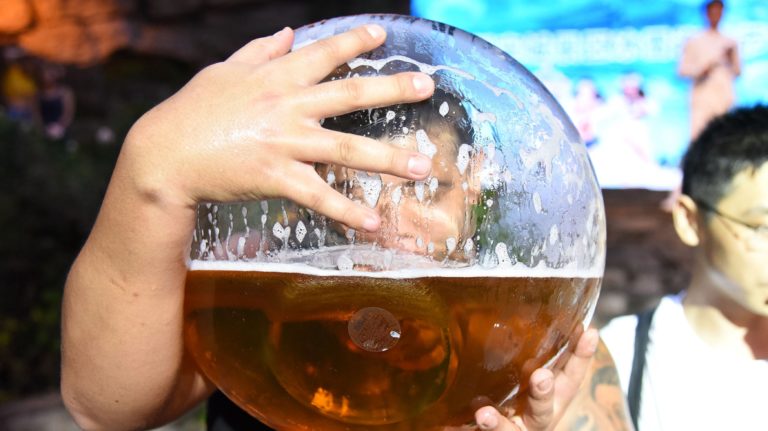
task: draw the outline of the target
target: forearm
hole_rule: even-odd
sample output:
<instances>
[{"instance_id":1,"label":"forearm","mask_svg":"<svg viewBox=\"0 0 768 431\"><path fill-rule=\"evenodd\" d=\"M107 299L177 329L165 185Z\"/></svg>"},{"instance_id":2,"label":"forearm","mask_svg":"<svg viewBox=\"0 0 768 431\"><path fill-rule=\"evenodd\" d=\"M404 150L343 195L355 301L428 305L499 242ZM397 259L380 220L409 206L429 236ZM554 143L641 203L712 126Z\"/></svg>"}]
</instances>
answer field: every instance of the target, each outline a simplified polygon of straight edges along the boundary
<instances>
[{"instance_id":1,"label":"forearm","mask_svg":"<svg viewBox=\"0 0 768 431\"><path fill-rule=\"evenodd\" d=\"M169 200L162 190L162 183L134 168L130 157L122 153L93 231L69 274L64 294L62 328L62 391L66 405L85 428L129 429L146 428L184 411L207 393L206 384L185 356L182 333L184 281L186 270L185 260L194 217L192 208ZM126 142L127 153L132 150Z\"/></svg>"},{"instance_id":2,"label":"forearm","mask_svg":"<svg viewBox=\"0 0 768 431\"><path fill-rule=\"evenodd\" d=\"M739 53L737 47L733 47L735 48L730 52L730 66L734 77L737 77L741 75L741 62Z\"/></svg>"},{"instance_id":3,"label":"forearm","mask_svg":"<svg viewBox=\"0 0 768 431\"><path fill-rule=\"evenodd\" d=\"M684 47L677 71L679 76L692 79L697 80L705 76L709 71L717 62L717 57L710 55L703 55L695 50L697 49L687 43Z\"/></svg>"},{"instance_id":4,"label":"forearm","mask_svg":"<svg viewBox=\"0 0 768 431\"><path fill-rule=\"evenodd\" d=\"M620 386L614 362L606 346L601 340L599 344L590 370L576 396L566 410L565 414L556 426L555 431L630 431L634 429L628 411L625 398Z\"/></svg>"},{"instance_id":5,"label":"forearm","mask_svg":"<svg viewBox=\"0 0 768 431\"><path fill-rule=\"evenodd\" d=\"M679 76L696 80L706 75L710 69L714 66L715 62L704 62L699 59L695 59L685 56L678 66L678 74Z\"/></svg>"}]
</instances>

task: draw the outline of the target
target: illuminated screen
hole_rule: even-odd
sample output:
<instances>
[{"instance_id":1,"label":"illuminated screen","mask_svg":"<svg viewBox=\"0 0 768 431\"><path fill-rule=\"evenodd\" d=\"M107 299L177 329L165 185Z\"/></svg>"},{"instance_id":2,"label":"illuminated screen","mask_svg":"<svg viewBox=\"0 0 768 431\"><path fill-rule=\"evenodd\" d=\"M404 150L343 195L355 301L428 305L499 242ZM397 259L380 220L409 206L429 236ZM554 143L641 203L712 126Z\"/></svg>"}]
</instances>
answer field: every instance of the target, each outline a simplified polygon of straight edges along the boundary
<instances>
[{"instance_id":1,"label":"illuminated screen","mask_svg":"<svg viewBox=\"0 0 768 431\"><path fill-rule=\"evenodd\" d=\"M706 28L703 4L700 0L552 0L537 2L518 0L413 0L411 6L413 15L449 24L480 36L504 50L536 74L558 100L580 130L588 149L599 180L603 188L640 188L667 190L677 187L680 179L678 164L690 140L689 106L691 82L676 75L685 40ZM762 0L727 0L719 31L737 41L742 72L736 81L736 106L745 106L768 102L768 1ZM633 94L631 104L626 94Z\"/></svg>"}]
</instances>

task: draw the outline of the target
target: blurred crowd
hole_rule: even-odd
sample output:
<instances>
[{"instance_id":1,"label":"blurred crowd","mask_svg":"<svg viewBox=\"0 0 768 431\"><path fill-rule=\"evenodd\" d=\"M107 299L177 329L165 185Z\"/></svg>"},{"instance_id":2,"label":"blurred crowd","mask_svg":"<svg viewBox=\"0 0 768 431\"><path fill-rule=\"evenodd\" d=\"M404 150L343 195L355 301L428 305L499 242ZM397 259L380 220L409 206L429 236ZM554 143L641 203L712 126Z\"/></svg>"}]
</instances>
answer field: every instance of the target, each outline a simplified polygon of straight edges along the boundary
<instances>
[{"instance_id":1,"label":"blurred crowd","mask_svg":"<svg viewBox=\"0 0 768 431\"><path fill-rule=\"evenodd\" d=\"M16 46L8 46L3 51L0 78L1 101L4 114L9 119L33 127L38 127L51 140L62 141L66 140L75 114L75 95L71 88L64 82L65 70L63 66L51 63L28 54L22 49Z\"/></svg>"}]
</instances>

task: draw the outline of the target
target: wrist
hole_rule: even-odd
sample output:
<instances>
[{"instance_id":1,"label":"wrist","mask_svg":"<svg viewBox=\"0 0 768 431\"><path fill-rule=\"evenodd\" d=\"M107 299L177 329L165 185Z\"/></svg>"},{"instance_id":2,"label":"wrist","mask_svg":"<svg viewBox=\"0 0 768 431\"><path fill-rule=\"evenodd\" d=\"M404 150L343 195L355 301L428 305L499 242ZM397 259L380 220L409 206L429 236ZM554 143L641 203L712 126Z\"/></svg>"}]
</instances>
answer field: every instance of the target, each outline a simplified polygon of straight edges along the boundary
<instances>
[{"instance_id":1,"label":"wrist","mask_svg":"<svg viewBox=\"0 0 768 431\"><path fill-rule=\"evenodd\" d=\"M153 113L159 106L138 119L126 136L112 179L128 189L123 190L136 199L139 204L150 205L173 212L185 212L184 210L194 210L197 202L184 187L185 165L177 150L168 147L169 139L184 139L176 136L170 138L162 129L163 122L153 121ZM187 176L190 169L186 166Z\"/></svg>"},{"instance_id":2,"label":"wrist","mask_svg":"<svg viewBox=\"0 0 768 431\"><path fill-rule=\"evenodd\" d=\"M194 225L196 205L181 188L177 172L170 164L170 160L164 161L161 148L141 129L133 127L127 136L119 156L94 227L84 249L98 258L105 272L112 268L121 274L116 274L117 279L152 281L146 284L157 286L156 280L163 280L162 285L186 272L186 264Z\"/></svg>"}]
</instances>

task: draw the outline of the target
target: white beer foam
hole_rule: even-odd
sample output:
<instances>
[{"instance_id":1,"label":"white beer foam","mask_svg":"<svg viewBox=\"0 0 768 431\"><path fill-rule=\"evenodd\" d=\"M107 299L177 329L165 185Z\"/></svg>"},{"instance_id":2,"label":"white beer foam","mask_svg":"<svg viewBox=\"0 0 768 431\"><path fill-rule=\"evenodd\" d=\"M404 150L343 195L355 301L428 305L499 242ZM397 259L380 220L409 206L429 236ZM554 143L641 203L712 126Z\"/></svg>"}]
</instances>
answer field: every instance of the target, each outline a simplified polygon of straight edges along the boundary
<instances>
[{"instance_id":1,"label":"white beer foam","mask_svg":"<svg viewBox=\"0 0 768 431\"><path fill-rule=\"evenodd\" d=\"M250 261L229 261L194 260L188 263L189 271L240 271L286 273L293 273L316 276L350 276L395 279L403 279L437 277L455 277L468 278L472 277L527 278L598 278L602 276L602 268L584 270L573 268L551 269L542 264L532 268L519 263L491 268L486 268L479 265L460 267L439 267L440 262L432 261L435 267L425 268L412 268L382 271L361 271L352 269L347 265L342 265L343 270L335 269L323 269L302 263L281 263ZM427 261L422 255L415 258Z\"/></svg>"}]
</instances>

